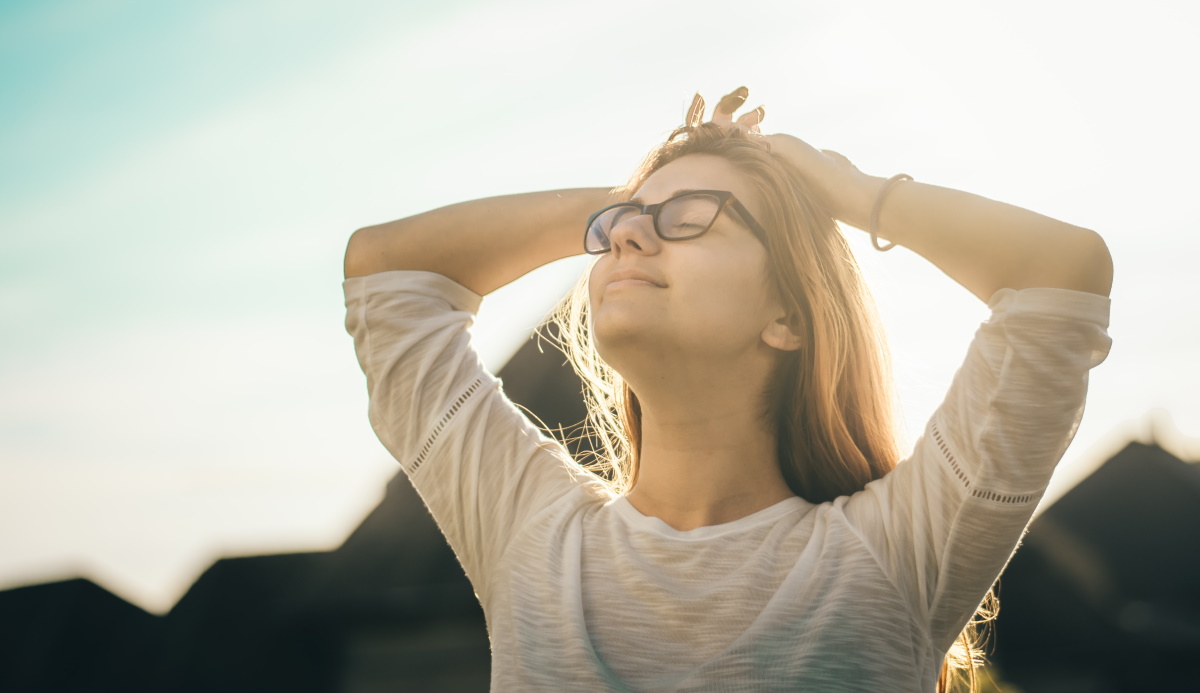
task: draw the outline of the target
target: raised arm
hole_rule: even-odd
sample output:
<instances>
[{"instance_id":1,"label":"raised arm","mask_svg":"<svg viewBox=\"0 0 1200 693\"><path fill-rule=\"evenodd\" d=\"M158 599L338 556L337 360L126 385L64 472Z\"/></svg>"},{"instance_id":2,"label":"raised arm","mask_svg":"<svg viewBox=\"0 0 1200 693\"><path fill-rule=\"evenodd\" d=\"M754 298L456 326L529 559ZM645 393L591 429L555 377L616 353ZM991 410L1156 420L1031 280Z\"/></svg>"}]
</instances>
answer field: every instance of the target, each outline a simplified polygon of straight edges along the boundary
<instances>
[{"instance_id":1,"label":"raised arm","mask_svg":"<svg viewBox=\"0 0 1200 693\"><path fill-rule=\"evenodd\" d=\"M1072 289L1107 296L1111 290L1113 267L1107 246L1097 233L1018 207L960 191L905 179L887 188L878 219L877 235L917 252L986 303L998 289L1044 287ZM817 150L800 139L784 134L766 135L774 152L783 156L824 194L838 220L867 231L870 214L886 179L861 173L847 158L831 150ZM724 97L715 109L713 121L733 126L732 113L743 105L749 92L743 87ZM736 124L756 133L763 114L761 107L737 119Z\"/></svg>"},{"instance_id":2,"label":"raised arm","mask_svg":"<svg viewBox=\"0 0 1200 693\"><path fill-rule=\"evenodd\" d=\"M986 303L999 288L1019 289L1037 287L1065 288L1108 296L1111 289L1113 266L1107 246L1097 233L1020 208L966 192L903 179L886 189L878 219L878 235L917 252ZM817 149L789 135L770 135L772 147L801 168L826 195L838 219L866 231L869 225L869 216L886 179L864 174L839 153Z\"/></svg>"},{"instance_id":3,"label":"raised arm","mask_svg":"<svg viewBox=\"0 0 1200 693\"><path fill-rule=\"evenodd\" d=\"M1097 233L1018 207L961 191L903 179L887 188L878 219L878 235L917 252L984 301L1000 288L1050 287L1070 289L1108 296L1112 286L1113 266L1107 246ZM842 220L863 230L869 227L868 215L886 179L864 175L854 187L856 201L846 206Z\"/></svg>"},{"instance_id":4,"label":"raised arm","mask_svg":"<svg viewBox=\"0 0 1200 693\"><path fill-rule=\"evenodd\" d=\"M549 262L581 253L584 225L589 214L608 203L610 188L580 188L500 196L458 203L399 220L362 228L353 233L346 251L344 269L346 279L391 270L423 270L442 274L482 296Z\"/></svg>"}]
</instances>

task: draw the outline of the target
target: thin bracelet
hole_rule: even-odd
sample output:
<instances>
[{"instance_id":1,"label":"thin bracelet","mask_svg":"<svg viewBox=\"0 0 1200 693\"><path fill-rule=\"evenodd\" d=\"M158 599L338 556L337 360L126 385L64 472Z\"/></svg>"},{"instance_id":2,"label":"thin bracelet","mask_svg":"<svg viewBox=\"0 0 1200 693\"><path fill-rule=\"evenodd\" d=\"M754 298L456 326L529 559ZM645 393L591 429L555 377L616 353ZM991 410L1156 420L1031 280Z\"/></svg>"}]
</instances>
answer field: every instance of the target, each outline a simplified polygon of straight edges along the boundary
<instances>
[{"instance_id":1,"label":"thin bracelet","mask_svg":"<svg viewBox=\"0 0 1200 693\"><path fill-rule=\"evenodd\" d=\"M869 220L869 232L873 246L880 251L888 251L897 244L893 241L886 246L881 246L877 237L878 229L878 220L883 200L888 189L895 183L901 180L914 180L911 176L902 173L894 176L885 181L880 190L874 203Z\"/></svg>"}]
</instances>

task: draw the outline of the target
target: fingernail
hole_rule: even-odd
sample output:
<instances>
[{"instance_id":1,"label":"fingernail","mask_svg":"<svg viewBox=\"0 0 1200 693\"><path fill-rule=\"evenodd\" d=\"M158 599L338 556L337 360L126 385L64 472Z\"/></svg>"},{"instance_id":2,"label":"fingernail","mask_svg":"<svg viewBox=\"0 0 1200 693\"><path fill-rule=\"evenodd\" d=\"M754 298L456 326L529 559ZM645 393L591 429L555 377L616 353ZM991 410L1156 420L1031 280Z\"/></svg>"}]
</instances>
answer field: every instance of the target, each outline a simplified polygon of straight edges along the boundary
<instances>
[{"instance_id":1,"label":"fingernail","mask_svg":"<svg viewBox=\"0 0 1200 693\"><path fill-rule=\"evenodd\" d=\"M760 105L756 110L758 114L757 119L760 123L765 116L765 108Z\"/></svg>"},{"instance_id":2,"label":"fingernail","mask_svg":"<svg viewBox=\"0 0 1200 693\"><path fill-rule=\"evenodd\" d=\"M701 121L704 109L704 101L701 95L697 92L695 94L685 119L685 124L692 127L699 125Z\"/></svg>"}]
</instances>

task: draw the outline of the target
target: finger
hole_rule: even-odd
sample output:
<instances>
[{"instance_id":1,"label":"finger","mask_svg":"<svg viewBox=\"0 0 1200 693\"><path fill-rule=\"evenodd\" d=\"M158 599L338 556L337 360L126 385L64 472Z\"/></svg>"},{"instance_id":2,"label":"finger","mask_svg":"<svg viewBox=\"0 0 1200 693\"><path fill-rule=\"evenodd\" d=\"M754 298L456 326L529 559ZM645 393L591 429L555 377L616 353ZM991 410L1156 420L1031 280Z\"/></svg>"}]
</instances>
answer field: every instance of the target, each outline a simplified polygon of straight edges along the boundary
<instances>
[{"instance_id":1,"label":"finger","mask_svg":"<svg viewBox=\"0 0 1200 693\"><path fill-rule=\"evenodd\" d=\"M735 123L753 131L762 121L765 114L765 110L763 106L759 107L739 117Z\"/></svg>"},{"instance_id":2,"label":"finger","mask_svg":"<svg viewBox=\"0 0 1200 693\"><path fill-rule=\"evenodd\" d=\"M713 122L732 122L733 113L744 104L748 94L748 89L743 86L724 96L718 103L714 109L713 118Z\"/></svg>"},{"instance_id":3,"label":"finger","mask_svg":"<svg viewBox=\"0 0 1200 693\"><path fill-rule=\"evenodd\" d=\"M839 162L851 166L849 167L857 168L847 157L833 150L821 149L820 152Z\"/></svg>"},{"instance_id":4,"label":"finger","mask_svg":"<svg viewBox=\"0 0 1200 693\"><path fill-rule=\"evenodd\" d=\"M700 94L696 93L685 117L685 125L689 127L698 127L703 121L703 117L705 106L704 100Z\"/></svg>"}]
</instances>

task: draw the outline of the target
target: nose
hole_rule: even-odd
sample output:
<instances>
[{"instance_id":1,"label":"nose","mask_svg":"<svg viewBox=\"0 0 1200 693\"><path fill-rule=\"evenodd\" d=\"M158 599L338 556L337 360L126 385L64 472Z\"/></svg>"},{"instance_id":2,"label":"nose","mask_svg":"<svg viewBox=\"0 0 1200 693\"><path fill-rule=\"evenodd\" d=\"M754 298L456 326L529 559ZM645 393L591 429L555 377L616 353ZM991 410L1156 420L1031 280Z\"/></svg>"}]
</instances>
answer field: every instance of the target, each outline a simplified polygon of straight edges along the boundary
<instances>
[{"instance_id":1,"label":"nose","mask_svg":"<svg viewBox=\"0 0 1200 693\"><path fill-rule=\"evenodd\" d=\"M609 237L612 253L617 256L624 252L631 251L644 254L653 254L658 252L661 242L653 228L653 219L650 214L645 213L636 215L629 215L619 221L611 230Z\"/></svg>"}]
</instances>

